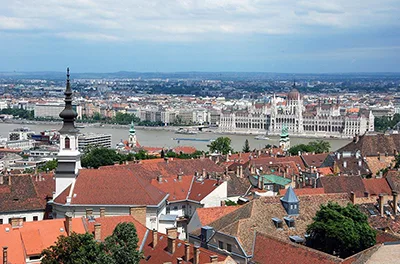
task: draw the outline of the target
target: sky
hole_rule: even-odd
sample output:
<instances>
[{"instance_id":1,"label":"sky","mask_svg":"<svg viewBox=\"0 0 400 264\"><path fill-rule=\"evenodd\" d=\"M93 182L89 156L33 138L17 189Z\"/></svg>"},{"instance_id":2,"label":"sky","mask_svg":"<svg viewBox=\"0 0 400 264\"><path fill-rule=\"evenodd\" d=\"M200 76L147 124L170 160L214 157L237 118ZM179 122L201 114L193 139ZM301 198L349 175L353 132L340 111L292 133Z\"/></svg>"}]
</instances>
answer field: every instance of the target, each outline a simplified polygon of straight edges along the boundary
<instances>
[{"instance_id":1,"label":"sky","mask_svg":"<svg viewBox=\"0 0 400 264\"><path fill-rule=\"evenodd\" d=\"M235 71L244 72L313 73L366 72L400 72L400 0L310 0L306 1L278 0L94 0L0 0L0 71L64 71L68 65L72 72L115 72L120 71L163 72L190 71L223 72Z\"/></svg>"}]
</instances>

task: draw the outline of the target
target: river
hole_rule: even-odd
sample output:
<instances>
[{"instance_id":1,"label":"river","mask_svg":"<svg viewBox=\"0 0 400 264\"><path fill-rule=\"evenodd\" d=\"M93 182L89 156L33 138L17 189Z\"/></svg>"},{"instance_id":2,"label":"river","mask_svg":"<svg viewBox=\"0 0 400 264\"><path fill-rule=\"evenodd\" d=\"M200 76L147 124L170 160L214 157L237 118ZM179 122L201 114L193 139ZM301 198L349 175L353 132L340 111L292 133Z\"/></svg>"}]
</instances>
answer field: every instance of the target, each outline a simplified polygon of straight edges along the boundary
<instances>
[{"instance_id":1,"label":"river","mask_svg":"<svg viewBox=\"0 0 400 264\"><path fill-rule=\"evenodd\" d=\"M194 135L188 135L176 134L176 132L157 129L156 130L136 128L137 139L142 146L169 148L179 146L192 146L200 150L208 150L207 145L210 143L206 141L197 141L175 140L173 138L178 138L201 139L205 140L210 139L214 139L223 135L210 132L204 132ZM224 135L231 138L233 149L237 151L241 150L246 139L248 139L251 149L264 147L266 144L277 145L279 144L279 137L271 136L269 140L258 140L254 139L255 135ZM99 127L94 127L90 126L88 127L80 128L80 132L87 133L112 134L113 147L122 140L127 140L129 133L129 127L123 128ZM3 137L8 137L8 132L16 128L27 127L38 133L45 130L56 129L61 129L61 123L47 124L22 124L0 123L0 135ZM348 139L322 139L329 142L333 151L345 145L351 141ZM311 141L316 140L311 138L296 138L292 137L290 140L292 146L303 143L306 144Z\"/></svg>"}]
</instances>

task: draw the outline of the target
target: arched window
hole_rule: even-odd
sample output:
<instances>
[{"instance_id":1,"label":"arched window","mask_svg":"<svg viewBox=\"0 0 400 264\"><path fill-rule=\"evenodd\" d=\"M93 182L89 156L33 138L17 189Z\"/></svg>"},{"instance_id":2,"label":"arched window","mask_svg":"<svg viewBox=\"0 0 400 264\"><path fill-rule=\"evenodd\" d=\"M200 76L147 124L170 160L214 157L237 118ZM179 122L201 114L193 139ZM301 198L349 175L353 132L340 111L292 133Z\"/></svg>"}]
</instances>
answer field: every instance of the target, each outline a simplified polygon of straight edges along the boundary
<instances>
[{"instance_id":1,"label":"arched window","mask_svg":"<svg viewBox=\"0 0 400 264\"><path fill-rule=\"evenodd\" d=\"M70 149L70 141L69 137L66 137L65 140L65 149Z\"/></svg>"}]
</instances>

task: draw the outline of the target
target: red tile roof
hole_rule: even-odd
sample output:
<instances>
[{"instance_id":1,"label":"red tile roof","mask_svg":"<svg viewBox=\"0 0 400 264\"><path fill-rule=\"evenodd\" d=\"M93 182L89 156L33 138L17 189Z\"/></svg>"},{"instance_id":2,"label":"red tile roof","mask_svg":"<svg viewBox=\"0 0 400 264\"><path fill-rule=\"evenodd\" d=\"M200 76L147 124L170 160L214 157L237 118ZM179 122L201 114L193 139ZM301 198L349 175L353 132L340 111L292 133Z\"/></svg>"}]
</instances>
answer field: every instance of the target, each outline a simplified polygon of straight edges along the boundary
<instances>
[{"instance_id":1,"label":"red tile roof","mask_svg":"<svg viewBox=\"0 0 400 264\"><path fill-rule=\"evenodd\" d=\"M286 241L281 240L275 237L260 233L256 233L255 245L253 259L256 263L263 264L271 263L282 264L296 264L303 263L324 264L341 263L343 260L320 251L315 250L302 245Z\"/></svg>"},{"instance_id":2,"label":"red tile roof","mask_svg":"<svg viewBox=\"0 0 400 264\"><path fill-rule=\"evenodd\" d=\"M179 154L181 153L188 154L192 154L196 152L198 150L194 147L190 146L181 146L173 148L173 150L174 152Z\"/></svg>"},{"instance_id":3,"label":"red tile roof","mask_svg":"<svg viewBox=\"0 0 400 264\"><path fill-rule=\"evenodd\" d=\"M212 192L214 190L218 187L219 183L217 180L213 179L206 179L199 181L195 180L193 183L188 199L194 201L199 201L199 202Z\"/></svg>"},{"instance_id":4,"label":"red tile roof","mask_svg":"<svg viewBox=\"0 0 400 264\"><path fill-rule=\"evenodd\" d=\"M150 232L144 244L143 251L145 259L141 260L140 263L147 264L161 264L167 262L176 263L178 257L184 259L185 251L185 241L180 240L176 238L176 249L174 254L170 254L167 250L168 244L168 237L164 234L158 233L157 240L157 244L155 248L152 248L153 242L153 237ZM201 264L210 263L210 256L218 256L218 261L222 261L226 259L226 257L219 254L203 248L199 248L200 251L199 258ZM184 264L193 263L194 249L193 244L190 244L190 256L189 261L183 261Z\"/></svg>"},{"instance_id":5,"label":"red tile roof","mask_svg":"<svg viewBox=\"0 0 400 264\"><path fill-rule=\"evenodd\" d=\"M328 153L324 153L320 154L310 154L302 155L301 157L303 160L306 166L309 167L314 166L318 168L322 166L323 162L324 162L328 155Z\"/></svg>"},{"instance_id":6,"label":"red tile roof","mask_svg":"<svg viewBox=\"0 0 400 264\"><path fill-rule=\"evenodd\" d=\"M296 195L300 196L303 195L316 195L323 194L325 193L324 188L302 188L300 189L296 188L294 189L293 189ZM279 194L284 196L286 193L287 189L281 189L280 191L279 189Z\"/></svg>"},{"instance_id":7,"label":"red tile roof","mask_svg":"<svg viewBox=\"0 0 400 264\"><path fill-rule=\"evenodd\" d=\"M136 171L128 167L120 167L116 167L112 170L104 169L81 169L75 183L74 188L72 191L71 204L98 205L157 205L168 195L152 185L137 174ZM65 203L65 201L60 202Z\"/></svg>"},{"instance_id":8,"label":"red tile roof","mask_svg":"<svg viewBox=\"0 0 400 264\"><path fill-rule=\"evenodd\" d=\"M320 178L320 183L324 189L325 193L348 193L353 192L355 193L357 197L363 197L365 193L366 190L363 182L361 177L359 176L325 176Z\"/></svg>"},{"instance_id":9,"label":"red tile roof","mask_svg":"<svg viewBox=\"0 0 400 264\"><path fill-rule=\"evenodd\" d=\"M364 184L366 191L368 191L370 195L378 195L382 193L383 194L388 194L390 195L392 193L388 183L386 179L384 178L374 178L370 179L364 179L362 180Z\"/></svg>"},{"instance_id":10,"label":"red tile roof","mask_svg":"<svg viewBox=\"0 0 400 264\"><path fill-rule=\"evenodd\" d=\"M84 218L84 220L87 226L87 230L88 232L93 234L94 236L94 226L97 222L101 224L101 241L104 241L106 237L110 236L113 232L115 228L119 223L128 222L133 223L135 226L139 241L138 242L138 246L140 246L143 241L144 240L147 229L144 225L137 221L134 217L130 215L125 215L127 216L122 216L100 217L96 218L92 221L88 221L88 219Z\"/></svg>"},{"instance_id":11,"label":"red tile roof","mask_svg":"<svg viewBox=\"0 0 400 264\"><path fill-rule=\"evenodd\" d=\"M164 192L169 194L168 201L176 201L185 200L187 197L190 190L190 188L195 177L193 176L182 176L182 178L180 181L176 178L178 177L172 178L173 177L167 178L162 178L161 182L160 182L156 179L151 180L151 184Z\"/></svg>"},{"instance_id":12,"label":"red tile roof","mask_svg":"<svg viewBox=\"0 0 400 264\"><path fill-rule=\"evenodd\" d=\"M196 213L199 218L201 225L201 226L205 226L220 218L225 215L231 213L241 207L239 206L223 206L221 207L197 208Z\"/></svg>"},{"instance_id":13,"label":"red tile roof","mask_svg":"<svg viewBox=\"0 0 400 264\"><path fill-rule=\"evenodd\" d=\"M262 165L272 165L277 163L292 162L292 160L295 164L297 168L298 166L303 170L305 169L305 165L301 157L299 156L290 156L288 157L265 157L255 158L249 161L248 164L259 166Z\"/></svg>"}]
</instances>

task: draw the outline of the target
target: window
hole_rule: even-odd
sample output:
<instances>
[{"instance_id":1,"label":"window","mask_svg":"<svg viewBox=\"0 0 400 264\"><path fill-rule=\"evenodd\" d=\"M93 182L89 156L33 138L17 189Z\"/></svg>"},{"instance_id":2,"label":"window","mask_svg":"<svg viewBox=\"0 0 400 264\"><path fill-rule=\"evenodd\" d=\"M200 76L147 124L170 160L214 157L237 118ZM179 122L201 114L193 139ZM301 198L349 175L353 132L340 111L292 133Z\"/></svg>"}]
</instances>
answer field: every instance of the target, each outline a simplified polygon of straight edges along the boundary
<instances>
[{"instance_id":1,"label":"window","mask_svg":"<svg viewBox=\"0 0 400 264\"><path fill-rule=\"evenodd\" d=\"M219 245L219 249L223 249L223 242L222 241L218 241Z\"/></svg>"},{"instance_id":2,"label":"window","mask_svg":"<svg viewBox=\"0 0 400 264\"><path fill-rule=\"evenodd\" d=\"M38 216L33 216L33 221L38 221Z\"/></svg>"},{"instance_id":3,"label":"window","mask_svg":"<svg viewBox=\"0 0 400 264\"><path fill-rule=\"evenodd\" d=\"M170 207L168 205L166 208L166 214L170 214Z\"/></svg>"},{"instance_id":4,"label":"window","mask_svg":"<svg viewBox=\"0 0 400 264\"><path fill-rule=\"evenodd\" d=\"M70 141L69 137L66 137L65 140L65 149L70 149Z\"/></svg>"},{"instance_id":5,"label":"window","mask_svg":"<svg viewBox=\"0 0 400 264\"><path fill-rule=\"evenodd\" d=\"M3 224L3 219L0 219L0 224Z\"/></svg>"},{"instance_id":6,"label":"window","mask_svg":"<svg viewBox=\"0 0 400 264\"><path fill-rule=\"evenodd\" d=\"M23 217L23 222L26 222L26 217Z\"/></svg>"},{"instance_id":7,"label":"window","mask_svg":"<svg viewBox=\"0 0 400 264\"><path fill-rule=\"evenodd\" d=\"M178 210L178 208L179 207L175 206L173 208L174 211Z\"/></svg>"},{"instance_id":8,"label":"window","mask_svg":"<svg viewBox=\"0 0 400 264\"><path fill-rule=\"evenodd\" d=\"M232 245L231 244L227 244L227 250L228 252L232 252Z\"/></svg>"}]
</instances>

